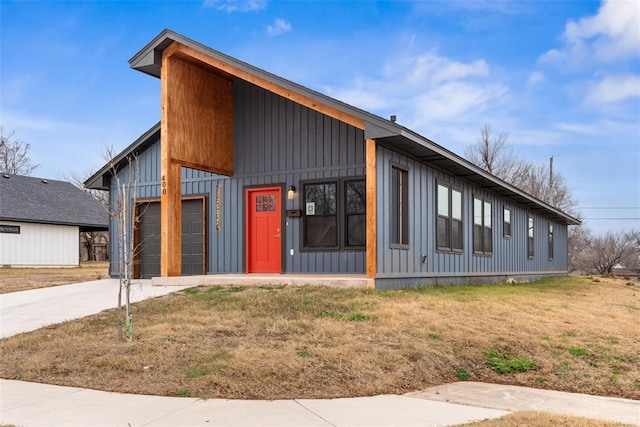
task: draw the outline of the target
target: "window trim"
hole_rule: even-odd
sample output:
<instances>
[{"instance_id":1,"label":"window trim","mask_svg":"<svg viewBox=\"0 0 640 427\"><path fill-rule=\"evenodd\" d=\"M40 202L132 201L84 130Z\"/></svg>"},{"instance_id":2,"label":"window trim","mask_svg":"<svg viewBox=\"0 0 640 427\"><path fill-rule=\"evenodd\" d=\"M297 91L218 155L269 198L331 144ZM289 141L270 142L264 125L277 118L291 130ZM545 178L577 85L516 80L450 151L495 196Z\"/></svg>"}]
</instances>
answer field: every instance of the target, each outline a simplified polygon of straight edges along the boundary
<instances>
[{"instance_id":1,"label":"window trim","mask_svg":"<svg viewBox=\"0 0 640 427\"><path fill-rule=\"evenodd\" d=\"M438 179L436 180L435 203L435 212L436 218L435 227L436 251L441 252L453 253L460 254L464 252L464 192L460 187L443 180ZM440 246L438 239L438 222L439 218L444 218L447 224L448 240L449 246ZM439 197L439 187L447 188L448 200L448 216L440 215L439 210L439 205L438 201ZM453 214L453 193L455 192L460 194L460 219L454 219ZM460 247L453 248L453 226L454 222L459 224L460 234Z\"/></svg>"},{"instance_id":2,"label":"window trim","mask_svg":"<svg viewBox=\"0 0 640 427\"><path fill-rule=\"evenodd\" d=\"M474 255L485 256L492 256L493 254L493 209L493 205L492 201L485 197L474 195L473 198L473 227L472 238L473 242L472 246ZM476 236L475 229L476 225L481 227L481 232L479 237L481 238L481 250L476 250ZM476 223L476 201L480 202L480 213L481 225ZM489 232L489 238L490 236L488 251L485 240L485 233L488 228ZM485 225L486 215L486 210L487 204L489 207L489 226Z\"/></svg>"},{"instance_id":3,"label":"window trim","mask_svg":"<svg viewBox=\"0 0 640 427\"><path fill-rule=\"evenodd\" d=\"M511 207L505 206L503 206L503 238L506 239L510 239L512 236L512 214L511 216L512 211ZM506 212L509 212L509 219L507 222L506 217ZM507 223L508 225L508 232L507 229Z\"/></svg>"},{"instance_id":4,"label":"window trim","mask_svg":"<svg viewBox=\"0 0 640 427\"><path fill-rule=\"evenodd\" d=\"M347 195L346 186L348 182L359 181L364 181L366 186L366 177L359 175L357 176L324 178L304 180L299 181L301 196L301 203L302 217L300 223L299 244L300 252L327 252L350 251L361 251L366 249L366 203L365 206L365 245L359 246L347 246L347 218L346 197ZM306 186L316 184L332 184L336 184L336 211L335 215L336 221L336 246L306 246L306 230L307 224L306 203Z\"/></svg>"},{"instance_id":5,"label":"window trim","mask_svg":"<svg viewBox=\"0 0 640 427\"><path fill-rule=\"evenodd\" d=\"M394 162L390 162L389 189L390 187L389 202L390 209L389 216L389 240L391 249L399 249L408 250L410 246L410 222L409 183L409 170L407 167ZM393 206L395 202L394 194L395 194L392 183L394 170L398 170L400 178L406 175L406 183L401 179L399 184L401 189L398 206L398 221L394 221ZM398 242L393 241L392 231L397 225Z\"/></svg>"},{"instance_id":6,"label":"window trim","mask_svg":"<svg viewBox=\"0 0 640 427\"><path fill-rule=\"evenodd\" d=\"M527 223L527 253L528 259L533 259L535 256L535 218L530 214L528 214L527 217L528 218Z\"/></svg>"}]
</instances>

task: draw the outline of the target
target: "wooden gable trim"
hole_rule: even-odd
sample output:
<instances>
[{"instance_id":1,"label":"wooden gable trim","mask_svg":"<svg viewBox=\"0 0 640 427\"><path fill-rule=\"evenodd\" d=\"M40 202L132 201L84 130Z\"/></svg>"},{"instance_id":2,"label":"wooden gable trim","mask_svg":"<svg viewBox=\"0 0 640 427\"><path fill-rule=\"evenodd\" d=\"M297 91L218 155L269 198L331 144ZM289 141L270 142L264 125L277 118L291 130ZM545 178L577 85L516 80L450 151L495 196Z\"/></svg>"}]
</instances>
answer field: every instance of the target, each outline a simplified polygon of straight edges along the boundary
<instances>
[{"instance_id":1,"label":"wooden gable trim","mask_svg":"<svg viewBox=\"0 0 640 427\"><path fill-rule=\"evenodd\" d=\"M194 60L213 68L223 75L239 78L283 97L304 106L336 119L360 129L364 130L364 120L347 113L343 111L320 102L305 95L288 89L275 83L253 74L247 71L201 52L193 48L184 45L177 42L175 42L163 52L163 58L174 55L178 55L186 59Z\"/></svg>"}]
</instances>

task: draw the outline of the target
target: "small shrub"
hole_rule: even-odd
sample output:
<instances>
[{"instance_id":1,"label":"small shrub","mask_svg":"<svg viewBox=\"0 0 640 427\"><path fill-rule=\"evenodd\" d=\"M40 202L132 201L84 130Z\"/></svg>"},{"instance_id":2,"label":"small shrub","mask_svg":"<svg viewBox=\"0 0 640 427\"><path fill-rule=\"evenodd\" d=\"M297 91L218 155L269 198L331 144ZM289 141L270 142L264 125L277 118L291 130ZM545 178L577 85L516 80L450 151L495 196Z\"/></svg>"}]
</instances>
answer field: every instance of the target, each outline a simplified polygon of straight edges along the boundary
<instances>
[{"instance_id":1,"label":"small shrub","mask_svg":"<svg viewBox=\"0 0 640 427\"><path fill-rule=\"evenodd\" d=\"M307 349L305 348L301 348L303 349L297 349L296 352L297 355L302 358L308 358L310 355Z\"/></svg>"},{"instance_id":2,"label":"small shrub","mask_svg":"<svg viewBox=\"0 0 640 427\"><path fill-rule=\"evenodd\" d=\"M584 357L588 355L588 351L586 349L579 347L574 347L576 348L571 348L568 350L570 354L576 357Z\"/></svg>"},{"instance_id":3,"label":"small shrub","mask_svg":"<svg viewBox=\"0 0 640 427\"><path fill-rule=\"evenodd\" d=\"M195 378L200 377L206 375L209 371L205 368L198 367L196 368L190 368L187 372L187 376L191 378Z\"/></svg>"},{"instance_id":4,"label":"small shrub","mask_svg":"<svg viewBox=\"0 0 640 427\"><path fill-rule=\"evenodd\" d=\"M434 333L430 333L426 336L428 336L428 338L436 340L441 339L441 336L438 334Z\"/></svg>"},{"instance_id":5,"label":"small shrub","mask_svg":"<svg viewBox=\"0 0 640 427\"><path fill-rule=\"evenodd\" d=\"M537 376L535 380L537 386L543 386L545 384L546 380L547 379L543 376Z\"/></svg>"},{"instance_id":6,"label":"small shrub","mask_svg":"<svg viewBox=\"0 0 640 427\"><path fill-rule=\"evenodd\" d=\"M342 313L331 311L322 311L316 316L319 317L329 318L336 319L341 319L344 317Z\"/></svg>"},{"instance_id":7,"label":"small shrub","mask_svg":"<svg viewBox=\"0 0 640 427\"><path fill-rule=\"evenodd\" d=\"M347 317L348 322L349 321L366 321L371 319L371 315L360 312L353 312L355 313L350 313Z\"/></svg>"},{"instance_id":8,"label":"small shrub","mask_svg":"<svg viewBox=\"0 0 640 427\"><path fill-rule=\"evenodd\" d=\"M467 381L470 377L470 373L464 368L458 368L455 370L455 374L458 380L463 381Z\"/></svg>"},{"instance_id":9,"label":"small shrub","mask_svg":"<svg viewBox=\"0 0 640 427\"><path fill-rule=\"evenodd\" d=\"M531 370L537 366L536 362L527 358L508 358L508 356L495 349L489 349L485 351L486 363L490 366L497 372L501 374L507 374L517 372L525 372Z\"/></svg>"},{"instance_id":10,"label":"small shrub","mask_svg":"<svg viewBox=\"0 0 640 427\"><path fill-rule=\"evenodd\" d=\"M190 392L188 389L180 389L176 391L176 395L179 397L189 397L191 393Z\"/></svg>"}]
</instances>

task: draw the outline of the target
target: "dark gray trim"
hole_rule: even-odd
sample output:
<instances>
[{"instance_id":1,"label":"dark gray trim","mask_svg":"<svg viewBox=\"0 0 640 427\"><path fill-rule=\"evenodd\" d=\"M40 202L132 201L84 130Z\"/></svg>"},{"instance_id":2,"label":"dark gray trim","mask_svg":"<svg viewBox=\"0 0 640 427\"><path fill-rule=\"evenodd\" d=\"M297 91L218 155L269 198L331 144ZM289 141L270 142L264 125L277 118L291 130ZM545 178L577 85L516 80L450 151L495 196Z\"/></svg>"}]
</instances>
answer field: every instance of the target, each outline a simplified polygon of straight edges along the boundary
<instances>
[{"instance_id":1,"label":"dark gray trim","mask_svg":"<svg viewBox=\"0 0 640 427\"><path fill-rule=\"evenodd\" d=\"M127 157L132 154L139 154L154 143L160 140L160 132L161 124L159 122L139 137L125 149L114 157L112 162L117 172L127 165ZM108 162L83 183L86 188L109 191L110 187L111 173L111 162Z\"/></svg>"}]
</instances>

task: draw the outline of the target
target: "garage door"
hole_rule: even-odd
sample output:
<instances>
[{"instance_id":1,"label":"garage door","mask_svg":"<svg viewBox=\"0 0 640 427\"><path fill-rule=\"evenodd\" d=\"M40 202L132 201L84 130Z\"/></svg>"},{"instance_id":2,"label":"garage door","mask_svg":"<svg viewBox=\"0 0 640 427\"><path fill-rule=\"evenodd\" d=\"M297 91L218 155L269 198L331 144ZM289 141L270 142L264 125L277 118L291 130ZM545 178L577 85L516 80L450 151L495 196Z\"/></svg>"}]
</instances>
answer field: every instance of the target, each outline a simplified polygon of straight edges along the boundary
<instances>
[{"instance_id":1,"label":"garage door","mask_svg":"<svg viewBox=\"0 0 640 427\"><path fill-rule=\"evenodd\" d=\"M182 200L182 275L200 275L206 273L205 264L205 244L204 199ZM155 202L141 203L138 207L139 221L136 236L136 244L139 249L137 260L136 277L147 278L160 276L160 202Z\"/></svg>"}]
</instances>

